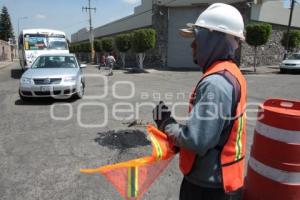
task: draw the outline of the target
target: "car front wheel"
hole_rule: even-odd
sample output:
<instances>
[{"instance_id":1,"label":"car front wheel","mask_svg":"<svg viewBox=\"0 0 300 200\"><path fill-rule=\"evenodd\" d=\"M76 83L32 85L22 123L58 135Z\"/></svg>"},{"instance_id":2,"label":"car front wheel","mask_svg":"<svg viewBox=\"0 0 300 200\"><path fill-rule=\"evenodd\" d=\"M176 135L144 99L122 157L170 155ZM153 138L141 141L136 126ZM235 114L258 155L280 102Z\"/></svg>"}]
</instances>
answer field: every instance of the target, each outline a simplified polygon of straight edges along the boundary
<instances>
[{"instance_id":1,"label":"car front wheel","mask_svg":"<svg viewBox=\"0 0 300 200\"><path fill-rule=\"evenodd\" d=\"M77 92L75 96L76 96L77 99L82 99L84 95L85 89L84 88L84 84L81 82Z\"/></svg>"}]
</instances>

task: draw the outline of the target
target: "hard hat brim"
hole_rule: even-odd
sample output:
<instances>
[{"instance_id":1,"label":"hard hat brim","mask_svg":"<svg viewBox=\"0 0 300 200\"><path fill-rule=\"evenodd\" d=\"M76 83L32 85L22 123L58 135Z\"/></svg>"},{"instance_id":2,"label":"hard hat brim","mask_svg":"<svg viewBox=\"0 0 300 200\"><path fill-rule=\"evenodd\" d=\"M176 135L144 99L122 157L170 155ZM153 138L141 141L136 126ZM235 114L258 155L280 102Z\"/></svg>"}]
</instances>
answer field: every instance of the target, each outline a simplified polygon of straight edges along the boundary
<instances>
[{"instance_id":1,"label":"hard hat brim","mask_svg":"<svg viewBox=\"0 0 300 200\"><path fill-rule=\"evenodd\" d=\"M187 38L193 38L194 36L194 29L192 28L183 28L185 29L180 29L179 32L182 37Z\"/></svg>"},{"instance_id":2,"label":"hard hat brim","mask_svg":"<svg viewBox=\"0 0 300 200\"><path fill-rule=\"evenodd\" d=\"M211 31L217 31L222 32L226 34L232 35L236 37L240 38L241 41L245 41L245 39L244 34L237 34L231 31L222 29L221 28L213 27L205 25L197 25L192 23L188 23L187 26L189 28L181 29L180 30L180 34L184 37L189 38L194 37L194 29L198 27L209 29Z\"/></svg>"}]
</instances>

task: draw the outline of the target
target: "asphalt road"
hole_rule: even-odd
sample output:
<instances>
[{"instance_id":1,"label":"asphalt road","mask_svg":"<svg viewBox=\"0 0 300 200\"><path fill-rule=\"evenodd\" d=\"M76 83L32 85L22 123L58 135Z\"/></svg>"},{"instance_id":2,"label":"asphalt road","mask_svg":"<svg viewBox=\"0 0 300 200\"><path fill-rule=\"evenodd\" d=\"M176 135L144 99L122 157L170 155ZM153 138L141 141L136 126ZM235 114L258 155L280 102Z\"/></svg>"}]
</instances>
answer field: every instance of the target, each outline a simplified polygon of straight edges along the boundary
<instances>
[{"instance_id":1,"label":"asphalt road","mask_svg":"<svg viewBox=\"0 0 300 200\"><path fill-rule=\"evenodd\" d=\"M138 74L121 71L116 71L113 77L108 77L106 84L102 76L88 77L86 94L90 98L79 100L53 100L47 99L24 102L19 99L18 92L18 84L21 73L16 63L0 70L0 200L30 200L41 199L45 200L62 199L66 200L81 199L87 200L122 199L101 175L86 175L78 173L80 168L89 167L95 167L139 157L151 153L149 142L146 138L144 124L151 121L151 106L145 104L156 103L160 99L164 99L172 105L177 102L186 102L190 91L199 78L201 74L197 72L178 72L150 70L150 73L142 73ZM299 75L279 74L274 71L257 75L247 74L249 102L260 103L269 97L296 99L300 98ZM168 168L145 195L144 199L164 200L169 199L178 199L179 188L182 179L177 166L177 159L175 159ZM248 142L247 147L249 155L255 120L248 120ZM119 106L126 109L130 108L129 104L133 106L134 113L115 113L113 109ZM88 66L85 73L94 76L103 73L93 66ZM140 125L129 128L127 122L132 122L131 118L137 118ZM185 115L186 107L175 107L179 117ZM256 113L248 113L253 117ZM106 121L105 126L99 127ZM98 98L92 97L98 94ZM114 113L118 118L114 117Z\"/></svg>"}]
</instances>

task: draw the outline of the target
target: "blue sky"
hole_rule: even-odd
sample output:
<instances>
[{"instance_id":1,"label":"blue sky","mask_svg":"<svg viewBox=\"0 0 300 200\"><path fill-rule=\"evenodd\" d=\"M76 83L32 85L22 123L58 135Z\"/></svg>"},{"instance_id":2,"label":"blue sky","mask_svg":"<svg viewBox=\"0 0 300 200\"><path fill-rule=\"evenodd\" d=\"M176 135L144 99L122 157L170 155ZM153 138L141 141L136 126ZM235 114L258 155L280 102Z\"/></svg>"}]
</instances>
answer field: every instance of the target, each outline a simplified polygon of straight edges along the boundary
<instances>
[{"instance_id":1,"label":"blue sky","mask_svg":"<svg viewBox=\"0 0 300 200\"><path fill-rule=\"evenodd\" d=\"M0 6L7 6L9 11L14 28L15 33L17 33L18 19L25 16L29 19L20 20L20 29L29 28L50 28L65 31L69 37L73 33L82 28L88 26L88 13L82 11L82 6L87 6L89 0L0 0ZM91 0L92 7L97 7L97 12L93 14L93 23L95 27L105 24L133 13L134 7L140 4L140 0Z\"/></svg>"}]
</instances>

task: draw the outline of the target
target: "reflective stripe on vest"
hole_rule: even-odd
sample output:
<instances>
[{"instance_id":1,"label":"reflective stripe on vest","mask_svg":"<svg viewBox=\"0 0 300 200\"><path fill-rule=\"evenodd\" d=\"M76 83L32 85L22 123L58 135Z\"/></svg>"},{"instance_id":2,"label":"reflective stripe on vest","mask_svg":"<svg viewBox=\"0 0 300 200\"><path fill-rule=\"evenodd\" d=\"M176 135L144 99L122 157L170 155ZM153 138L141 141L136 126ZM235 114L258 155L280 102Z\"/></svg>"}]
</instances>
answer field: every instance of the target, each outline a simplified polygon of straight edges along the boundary
<instances>
[{"instance_id":1,"label":"reflective stripe on vest","mask_svg":"<svg viewBox=\"0 0 300 200\"><path fill-rule=\"evenodd\" d=\"M240 85L241 89L240 91L241 93L240 97L239 102L236 109L236 116L240 116L234 120L232 128L227 141L223 148L221 153L221 157L222 177L223 185L225 192L232 192L237 190L243 187L244 181L244 159L246 147L246 120L244 115L244 111L246 106L246 94L247 90L246 85L246 81L240 70L238 68L233 62L225 61L220 61L213 64L205 73L200 81L200 82L207 76L221 72L225 70L234 76ZM180 168L184 175L189 174L192 168L196 158L196 154L193 152L186 149L181 148L180 153ZM196 96L196 88L191 96L190 103L191 103L189 111L191 111L193 104L193 100ZM201 133L200 129L198 133Z\"/></svg>"},{"instance_id":2,"label":"reflective stripe on vest","mask_svg":"<svg viewBox=\"0 0 300 200\"><path fill-rule=\"evenodd\" d=\"M242 141L242 135L244 122L243 121L244 116L240 117L238 119L238 136L236 142L236 156L235 161L239 160L241 159L243 155L242 154L242 150L243 146Z\"/></svg>"}]
</instances>

